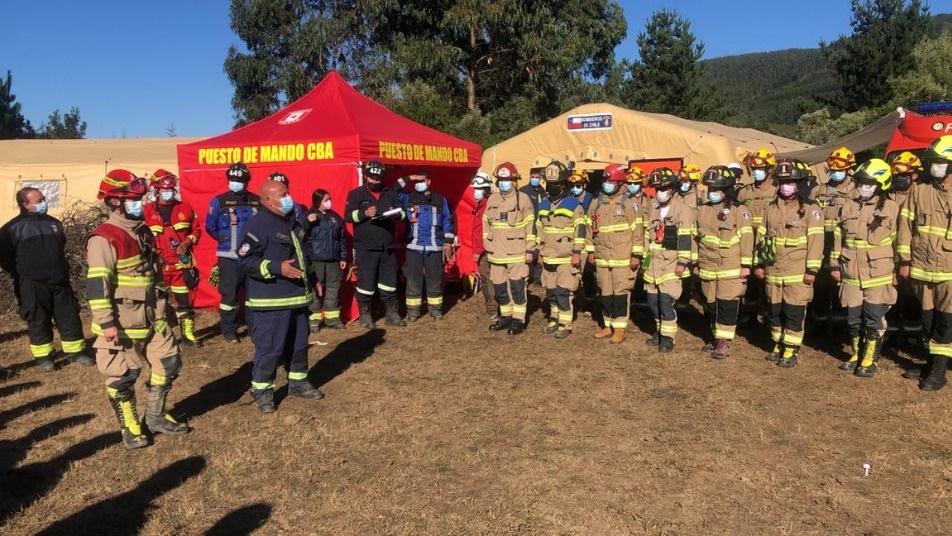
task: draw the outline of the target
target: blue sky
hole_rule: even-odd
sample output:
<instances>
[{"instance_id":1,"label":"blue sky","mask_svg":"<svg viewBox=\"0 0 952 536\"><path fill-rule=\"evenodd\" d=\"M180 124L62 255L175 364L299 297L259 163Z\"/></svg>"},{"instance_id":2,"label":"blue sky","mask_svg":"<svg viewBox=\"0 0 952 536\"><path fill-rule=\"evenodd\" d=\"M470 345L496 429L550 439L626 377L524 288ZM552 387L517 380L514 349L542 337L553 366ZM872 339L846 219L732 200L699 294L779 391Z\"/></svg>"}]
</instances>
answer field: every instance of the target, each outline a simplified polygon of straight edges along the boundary
<instances>
[{"instance_id":1,"label":"blue sky","mask_svg":"<svg viewBox=\"0 0 952 536\"><path fill-rule=\"evenodd\" d=\"M210 136L230 130L233 121L230 103L232 89L222 68L229 46L240 44L229 28L228 0L165 0L160 2L39 0L9 1L2 8L4 23L0 36L0 75L13 72L13 90L25 116L38 128L54 108L65 112L76 105L88 124L87 138L140 137L163 137L173 123L178 136ZM635 37L653 12L665 6L691 21L693 33L705 44L707 58L750 52L816 47L821 39L830 40L849 32L849 0L806 0L782 2L686 0L651 1L621 0L628 23L628 37L616 51L619 57L637 57ZM952 11L940 8L949 0L933 1L933 13Z\"/></svg>"}]
</instances>

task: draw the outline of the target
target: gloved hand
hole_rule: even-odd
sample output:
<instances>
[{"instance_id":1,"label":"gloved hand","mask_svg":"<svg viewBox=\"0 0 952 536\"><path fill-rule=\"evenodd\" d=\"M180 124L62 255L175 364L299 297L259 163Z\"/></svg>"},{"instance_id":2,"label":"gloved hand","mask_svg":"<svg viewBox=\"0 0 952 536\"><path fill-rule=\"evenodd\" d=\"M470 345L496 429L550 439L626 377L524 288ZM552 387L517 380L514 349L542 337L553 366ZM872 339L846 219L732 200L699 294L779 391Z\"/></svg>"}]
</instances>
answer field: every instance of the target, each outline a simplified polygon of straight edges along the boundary
<instances>
[{"instance_id":1,"label":"gloved hand","mask_svg":"<svg viewBox=\"0 0 952 536\"><path fill-rule=\"evenodd\" d=\"M209 275L208 282L211 286L216 287L219 285L220 281L221 273L220 269L218 265L214 266Z\"/></svg>"}]
</instances>

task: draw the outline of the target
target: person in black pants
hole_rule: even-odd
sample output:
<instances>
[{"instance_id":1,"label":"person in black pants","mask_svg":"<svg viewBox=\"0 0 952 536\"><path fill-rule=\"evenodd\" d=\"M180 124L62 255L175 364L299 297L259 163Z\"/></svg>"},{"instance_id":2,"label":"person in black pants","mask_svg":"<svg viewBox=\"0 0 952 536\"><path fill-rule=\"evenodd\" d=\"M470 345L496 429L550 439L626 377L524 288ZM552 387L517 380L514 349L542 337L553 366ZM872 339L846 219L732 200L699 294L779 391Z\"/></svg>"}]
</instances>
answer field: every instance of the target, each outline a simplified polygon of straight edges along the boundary
<instances>
[{"instance_id":1,"label":"person in black pants","mask_svg":"<svg viewBox=\"0 0 952 536\"><path fill-rule=\"evenodd\" d=\"M305 249L311 273L317 280L318 287L311 302L309 323L311 332L318 332L322 318L326 327L337 329L346 328L340 319L339 293L343 272L347 264L347 247L345 223L340 215L332 210L332 201L329 193L323 189L316 189L312 195L312 208L307 215L308 229L305 241Z\"/></svg>"},{"instance_id":2,"label":"person in black pants","mask_svg":"<svg viewBox=\"0 0 952 536\"><path fill-rule=\"evenodd\" d=\"M374 295L378 290L386 308L386 324L393 326L406 326L397 309L397 263L395 253L395 222L406 218L396 193L382 184L385 168L381 162L374 160L367 163L363 170L364 185L358 187L348 193L344 217L353 224L353 241L355 252L354 261L357 273L356 297L358 302L361 327L369 330L375 327L371 314L371 307Z\"/></svg>"},{"instance_id":3,"label":"person in black pants","mask_svg":"<svg viewBox=\"0 0 952 536\"><path fill-rule=\"evenodd\" d=\"M95 361L84 353L86 349L78 304L69 282L69 265L65 255L66 236L61 221L46 214L48 205L44 194L36 188L27 187L19 190L15 197L21 213L0 229L0 267L13 276L20 317L27 322L31 352L39 369L44 372L54 371L53 356L55 352L52 325L54 319L60 334L62 348L70 362L90 367Z\"/></svg>"}]
</instances>

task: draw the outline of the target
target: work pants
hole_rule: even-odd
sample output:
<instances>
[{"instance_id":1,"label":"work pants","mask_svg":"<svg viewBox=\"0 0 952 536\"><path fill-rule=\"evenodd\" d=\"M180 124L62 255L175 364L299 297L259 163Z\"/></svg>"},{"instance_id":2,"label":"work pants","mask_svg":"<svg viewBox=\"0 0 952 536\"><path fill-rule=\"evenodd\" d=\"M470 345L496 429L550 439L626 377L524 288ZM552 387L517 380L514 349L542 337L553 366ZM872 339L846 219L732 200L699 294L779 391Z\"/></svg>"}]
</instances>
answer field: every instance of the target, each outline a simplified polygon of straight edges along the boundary
<instances>
[{"instance_id":1,"label":"work pants","mask_svg":"<svg viewBox=\"0 0 952 536\"><path fill-rule=\"evenodd\" d=\"M219 309L221 333L225 336L236 336L238 328L239 296L244 289L245 277L239 267L237 259L218 257L218 263L220 278L218 288L221 297ZM253 315L251 309L245 308L245 320L250 332Z\"/></svg>"},{"instance_id":2,"label":"work pants","mask_svg":"<svg viewBox=\"0 0 952 536\"><path fill-rule=\"evenodd\" d=\"M529 274L529 266L522 262L513 264L490 264L490 278L493 285L497 303L499 304L500 316L504 318L510 318L518 322L525 322L527 310L526 280Z\"/></svg>"},{"instance_id":3,"label":"work pants","mask_svg":"<svg viewBox=\"0 0 952 536\"><path fill-rule=\"evenodd\" d=\"M629 322L631 293L637 272L629 266L615 268L603 267L596 267L596 278L600 290L605 326L622 330L626 329Z\"/></svg>"},{"instance_id":4,"label":"work pants","mask_svg":"<svg viewBox=\"0 0 952 536\"><path fill-rule=\"evenodd\" d=\"M847 310L847 322L851 336L856 336L865 331L874 331L881 337L885 333L886 327L885 316L891 306L896 302L897 296L896 288L892 284L863 289L855 285L841 284L839 296L840 301Z\"/></svg>"},{"instance_id":5,"label":"work pants","mask_svg":"<svg viewBox=\"0 0 952 536\"><path fill-rule=\"evenodd\" d=\"M303 306L291 309L269 310L255 310L255 321L250 330L255 349L252 364L252 394L256 397L261 392L274 389L277 366L282 365L287 369L289 385L302 384L307 381L308 367L308 309Z\"/></svg>"},{"instance_id":6,"label":"work pants","mask_svg":"<svg viewBox=\"0 0 952 536\"><path fill-rule=\"evenodd\" d=\"M747 285L744 277L713 280L701 280L701 288L705 298L705 314L712 323L713 335L715 339L731 340L735 337L741 299L745 294Z\"/></svg>"},{"instance_id":7,"label":"work pants","mask_svg":"<svg viewBox=\"0 0 952 536\"><path fill-rule=\"evenodd\" d=\"M928 349L928 353L952 358L952 281L933 283L913 280L913 288L922 306L923 339Z\"/></svg>"},{"instance_id":8,"label":"work pants","mask_svg":"<svg viewBox=\"0 0 952 536\"><path fill-rule=\"evenodd\" d=\"M70 355L82 353L85 349L85 342L82 325L79 315L78 303L69 284L55 285L38 282L21 277L17 283L17 294L19 298L19 315L27 324L31 353L35 359L50 358L54 352L52 323L55 322L60 334L62 348L64 353Z\"/></svg>"},{"instance_id":9,"label":"work pants","mask_svg":"<svg viewBox=\"0 0 952 536\"><path fill-rule=\"evenodd\" d=\"M340 324L340 310L339 293L343 275L340 265L340 261L312 261L310 265L312 271L321 287L321 292L315 292L310 305L310 322L319 323L322 318L327 326Z\"/></svg>"},{"instance_id":10,"label":"work pants","mask_svg":"<svg viewBox=\"0 0 952 536\"><path fill-rule=\"evenodd\" d=\"M571 331L574 314L573 305L574 292L578 289L580 281L580 269L569 264L553 265L544 263L541 282L546 292L546 297L549 304L549 321L556 323Z\"/></svg>"},{"instance_id":11,"label":"work pants","mask_svg":"<svg viewBox=\"0 0 952 536\"><path fill-rule=\"evenodd\" d=\"M678 330L677 319L677 314L674 306L676 301L681 297L684 279L676 279L662 282L659 286L646 282L645 287L647 294L647 301L655 322L657 333L663 336L674 338Z\"/></svg>"},{"instance_id":12,"label":"work pants","mask_svg":"<svg viewBox=\"0 0 952 536\"><path fill-rule=\"evenodd\" d=\"M154 385L167 385L176 378L182 367L179 348L170 327L163 325L161 331L152 330L146 339L134 339L120 338L112 342L107 342L103 336L98 336L93 346L96 350L96 362L99 370L106 378L106 384L108 388L125 391L131 388L140 374L143 367L147 361L151 371L150 383Z\"/></svg>"},{"instance_id":13,"label":"work pants","mask_svg":"<svg viewBox=\"0 0 952 536\"><path fill-rule=\"evenodd\" d=\"M813 287L801 281L794 283L766 283L765 288L766 297L769 304L768 324L771 330L771 337L775 343L782 343L788 346L801 346L804 334L804 325L806 314L806 306L813 298Z\"/></svg>"},{"instance_id":14,"label":"work pants","mask_svg":"<svg viewBox=\"0 0 952 536\"><path fill-rule=\"evenodd\" d=\"M408 311L419 312L422 306L423 288L425 282L426 292L426 299L429 309L435 311L441 311L443 299L443 255L442 250L425 252L419 252L407 250L403 272L406 278L406 304Z\"/></svg>"},{"instance_id":15,"label":"work pants","mask_svg":"<svg viewBox=\"0 0 952 536\"><path fill-rule=\"evenodd\" d=\"M357 278L356 293L356 298L359 304L369 308L372 302L375 291L379 291L381 300L392 306L396 305L397 279L397 263L394 250L391 248L386 250L357 250L355 256Z\"/></svg>"}]
</instances>

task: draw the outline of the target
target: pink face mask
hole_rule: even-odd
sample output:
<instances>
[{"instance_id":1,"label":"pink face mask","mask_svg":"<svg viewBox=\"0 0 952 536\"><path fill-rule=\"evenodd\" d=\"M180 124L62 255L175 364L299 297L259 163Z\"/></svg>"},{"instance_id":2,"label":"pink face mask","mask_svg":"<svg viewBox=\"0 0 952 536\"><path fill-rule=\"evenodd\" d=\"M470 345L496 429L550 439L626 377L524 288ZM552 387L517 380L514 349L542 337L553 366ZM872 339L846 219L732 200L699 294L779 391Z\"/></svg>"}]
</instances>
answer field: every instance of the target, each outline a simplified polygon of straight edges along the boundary
<instances>
[{"instance_id":1,"label":"pink face mask","mask_svg":"<svg viewBox=\"0 0 952 536\"><path fill-rule=\"evenodd\" d=\"M779 192L781 197L787 198L792 197L797 191L797 185L794 183L784 183L779 186Z\"/></svg>"}]
</instances>

